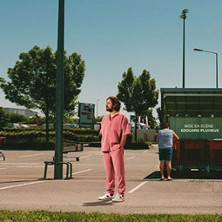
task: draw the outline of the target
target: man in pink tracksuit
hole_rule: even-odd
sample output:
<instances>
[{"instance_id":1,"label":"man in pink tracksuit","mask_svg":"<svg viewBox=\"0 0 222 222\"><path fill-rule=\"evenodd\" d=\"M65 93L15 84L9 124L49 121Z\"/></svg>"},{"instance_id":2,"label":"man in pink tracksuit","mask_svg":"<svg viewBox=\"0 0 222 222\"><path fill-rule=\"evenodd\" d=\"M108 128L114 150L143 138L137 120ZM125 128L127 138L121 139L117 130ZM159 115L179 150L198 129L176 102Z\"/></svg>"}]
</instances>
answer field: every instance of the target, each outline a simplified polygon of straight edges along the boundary
<instances>
[{"instance_id":1,"label":"man in pink tracksuit","mask_svg":"<svg viewBox=\"0 0 222 222\"><path fill-rule=\"evenodd\" d=\"M98 198L100 200L111 200L114 202L124 202L125 182L124 159L124 147L126 140L127 136L130 132L129 123L127 117L123 114L119 112L120 108L120 103L117 97L112 96L107 98L106 103L106 110L110 113L103 117L101 124L101 129L100 134L102 135L101 148L103 156L104 163L106 176L106 193ZM115 173L118 181L118 192L114 197L115 189Z\"/></svg>"}]
</instances>

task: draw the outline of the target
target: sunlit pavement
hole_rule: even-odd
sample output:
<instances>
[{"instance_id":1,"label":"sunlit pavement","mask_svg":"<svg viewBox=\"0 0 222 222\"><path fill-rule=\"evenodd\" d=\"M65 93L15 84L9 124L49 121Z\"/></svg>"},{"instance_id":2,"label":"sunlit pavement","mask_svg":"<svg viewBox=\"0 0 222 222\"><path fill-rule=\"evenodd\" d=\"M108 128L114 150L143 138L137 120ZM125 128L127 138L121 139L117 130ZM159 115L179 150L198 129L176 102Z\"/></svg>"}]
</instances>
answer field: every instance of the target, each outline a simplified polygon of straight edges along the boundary
<instances>
[{"instance_id":1,"label":"sunlit pavement","mask_svg":"<svg viewBox=\"0 0 222 222\"><path fill-rule=\"evenodd\" d=\"M54 180L54 166L49 166L46 180L43 179L44 167L44 161L53 159L54 151L3 151L6 157L5 161L0 160L0 209L38 209L62 211L89 211L129 213L218 213L222 213L222 179L203 179L187 178L175 179L172 181L160 181L156 176L152 179L143 179L158 170L158 157L156 144L149 150L125 150L125 161L126 181L127 187L125 195L125 202L121 203L113 203L110 201L98 201L98 197L104 193L105 189L105 177L102 157L99 148L84 148L83 152L70 153L64 159L64 161L71 161L73 165L73 178L70 180ZM75 156L80 156L80 162L76 161Z\"/></svg>"}]
</instances>

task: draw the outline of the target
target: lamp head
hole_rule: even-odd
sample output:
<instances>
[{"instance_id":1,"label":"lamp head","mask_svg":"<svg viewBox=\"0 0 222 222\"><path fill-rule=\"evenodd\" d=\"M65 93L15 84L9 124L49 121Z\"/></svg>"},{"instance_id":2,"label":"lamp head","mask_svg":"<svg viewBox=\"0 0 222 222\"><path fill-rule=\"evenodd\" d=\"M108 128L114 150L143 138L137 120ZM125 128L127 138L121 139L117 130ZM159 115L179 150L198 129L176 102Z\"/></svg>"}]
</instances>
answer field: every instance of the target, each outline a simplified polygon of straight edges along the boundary
<instances>
[{"instance_id":1,"label":"lamp head","mask_svg":"<svg viewBox=\"0 0 222 222\"><path fill-rule=\"evenodd\" d=\"M185 14L189 12L189 9L183 9L182 12L182 14Z\"/></svg>"},{"instance_id":2,"label":"lamp head","mask_svg":"<svg viewBox=\"0 0 222 222\"><path fill-rule=\"evenodd\" d=\"M180 18L185 19L186 19L186 14L190 11L187 9L183 9L182 11L182 15L181 13Z\"/></svg>"},{"instance_id":3,"label":"lamp head","mask_svg":"<svg viewBox=\"0 0 222 222\"><path fill-rule=\"evenodd\" d=\"M203 51L203 49L194 48L193 50L196 51Z\"/></svg>"}]
</instances>

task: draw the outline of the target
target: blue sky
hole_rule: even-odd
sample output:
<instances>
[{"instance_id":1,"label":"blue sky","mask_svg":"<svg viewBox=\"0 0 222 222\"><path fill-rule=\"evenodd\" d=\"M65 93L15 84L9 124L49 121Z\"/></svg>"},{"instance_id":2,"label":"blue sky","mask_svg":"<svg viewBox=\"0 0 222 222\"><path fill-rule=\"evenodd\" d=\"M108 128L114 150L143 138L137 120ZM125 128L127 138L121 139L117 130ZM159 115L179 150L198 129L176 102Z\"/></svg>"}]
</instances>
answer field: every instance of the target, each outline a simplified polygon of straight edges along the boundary
<instances>
[{"instance_id":1,"label":"blue sky","mask_svg":"<svg viewBox=\"0 0 222 222\"><path fill-rule=\"evenodd\" d=\"M186 21L186 87L205 88L215 88L215 55L207 53L194 52L192 48L200 48L211 51L222 52L222 20L221 16L222 4L221 0L126 0L65 0L65 49L69 55L73 52L81 54L86 63L86 75L82 87L82 91L79 97L79 102L95 103L98 99L99 111L99 115L105 114L105 100L108 96L117 94L117 85L122 79L122 73L132 66L135 75L140 75L144 69L150 71L151 77L156 79L157 88L182 86L182 20L179 16L184 8L190 9ZM7 69L14 66L20 53L30 50L36 44L43 48L49 45L56 51L57 43L58 0L22 0L18 1L12 0L6 1L0 1L0 26L1 30L0 41L0 76L7 79ZM7 107L18 107L4 98L4 93L0 89L0 106ZM219 87L222 88L222 77L221 54L219 60Z\"/></svg>"}]
</instances>

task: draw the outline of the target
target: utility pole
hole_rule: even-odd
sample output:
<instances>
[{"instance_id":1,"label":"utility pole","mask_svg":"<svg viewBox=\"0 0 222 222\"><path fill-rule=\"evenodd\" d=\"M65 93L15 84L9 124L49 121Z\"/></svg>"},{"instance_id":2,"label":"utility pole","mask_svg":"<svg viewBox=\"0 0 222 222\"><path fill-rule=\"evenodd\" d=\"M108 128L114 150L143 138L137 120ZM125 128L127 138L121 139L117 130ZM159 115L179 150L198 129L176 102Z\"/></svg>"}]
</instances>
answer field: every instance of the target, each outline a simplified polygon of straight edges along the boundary
<instances>
[{"instance_id":1,"label":"utility pole","mask_svg":"<svg viewBox=\"0 0 222 222\"><path fill-rule=\"evenodd\" d=\"M183 19L183 72L182 70L183 76L183 80L182 85L184 89L185 87L185 21L187 16L186 15L189 11L188 9L184 9L183 11L182 9L182 14L180 16L181 19Z\"/></svg>"}]
</instances>

